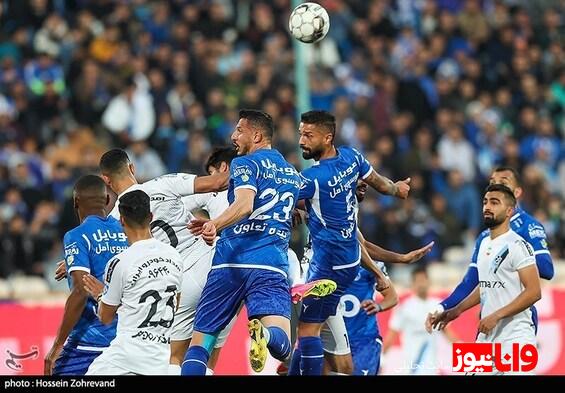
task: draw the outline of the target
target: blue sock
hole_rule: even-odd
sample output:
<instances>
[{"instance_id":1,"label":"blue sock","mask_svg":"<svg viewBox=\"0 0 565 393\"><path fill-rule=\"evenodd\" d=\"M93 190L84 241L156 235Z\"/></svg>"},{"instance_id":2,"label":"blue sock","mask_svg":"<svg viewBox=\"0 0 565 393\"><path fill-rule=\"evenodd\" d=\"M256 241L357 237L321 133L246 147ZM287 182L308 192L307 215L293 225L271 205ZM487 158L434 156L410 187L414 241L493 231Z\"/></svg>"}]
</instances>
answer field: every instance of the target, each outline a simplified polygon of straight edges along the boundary
<instances>
[{"instance_id":1,"label":"blue sock","mask_svg":"<svg viewBox=\"0 0 565 393\"><path fill-rule=\"evenodd\" d=\"M294 376L301 375L300 371L301 355L300 342L297 347L294 350L287 375L291 376L294 375Z\"/></svg>"},{"instance_id":2,"label":"blue sock","mask_svg":"<svg viewBox=\"0 0 565 393\"><path fill-rule=\"evenodd\" d=\"M323 350L321 338L317 336L298 337L298 339L302 354L302 358L300 366L302 376L303 375L321 375L323 366Z\"/></svg>"},{"instance_id":3,"label":"blue sock","mask_svg":"<svg viewBox=\"0 0 565 393\"><path fill-rule=\"evenodd\" d=\"M271 354L274 358L278 360L283 361L289 356L291 349L290 341L286 333L279 327L273 326L267 328L269 335L269 340L267 346Z\"/></svg>"},{"instance_id":4,"label":"blue sock","mask_svg":"<svg viewBox=\"0 0 565 393\"><path fill-rule=\"evenodd\" d=\"M190 346L185 356L184 360L182 364L181 375L206 375L207 364L209 358L209 354L205 348L201 346Z\"/></svg>"}]
</instances>

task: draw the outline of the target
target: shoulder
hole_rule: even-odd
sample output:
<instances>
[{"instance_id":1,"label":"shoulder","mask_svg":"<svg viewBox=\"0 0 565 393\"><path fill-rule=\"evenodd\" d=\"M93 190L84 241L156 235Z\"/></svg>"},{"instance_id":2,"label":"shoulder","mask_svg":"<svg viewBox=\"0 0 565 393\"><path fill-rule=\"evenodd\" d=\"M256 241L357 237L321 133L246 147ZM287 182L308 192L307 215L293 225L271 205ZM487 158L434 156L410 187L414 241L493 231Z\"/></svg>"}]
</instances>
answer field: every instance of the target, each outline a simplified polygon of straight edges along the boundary
<instances>
[{"instance_id":1,"label":"shoulder","mask_svg":"<svg viewBox=\"0 0 565 393\"><path fill-rule=\"evenodd\" d=\"M479 235L476 240L476 246L479 246L482 242L484 239L488 237L490 233L489 229L484 229Z\"/></svg>"},{"instance_id":2,"label":"shoulder","mask_svg":"<svg viewBox=\"0 0 565 393\"><path fill-rule=\"evenodd\" d=\"M534 256L534 252L532 246L522 237L518 234L513 231L509 237L509 242L511 247L521 254L532 256Z\"/></svg>"},{"instance_id":3,"label":"shoulder","mask_svg":"<svg viewBox=\"0 0 565 393\"><path fill-rule=\"evenodd\" d=\"M546 238L545 230L543 226L540 222L530 215L524 211L520 211L512 218L511 223L513 231L514 231L526 239L539 237L540 238Z\"/></svg>"}]
</instances>

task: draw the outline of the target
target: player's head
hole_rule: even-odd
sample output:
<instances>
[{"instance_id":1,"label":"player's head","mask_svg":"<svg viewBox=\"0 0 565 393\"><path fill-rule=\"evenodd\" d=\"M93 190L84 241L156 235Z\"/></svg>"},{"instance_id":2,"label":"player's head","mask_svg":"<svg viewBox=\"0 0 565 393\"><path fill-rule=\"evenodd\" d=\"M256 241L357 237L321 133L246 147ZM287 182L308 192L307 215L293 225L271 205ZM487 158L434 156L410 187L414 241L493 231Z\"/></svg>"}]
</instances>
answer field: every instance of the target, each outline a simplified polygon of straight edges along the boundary
<instances>
[{"instance_id":1,"label":"player's head","mask_svg":"<svg viewBox=\"0 0 565 393\"><path fill-rule=\"evenodd\" d=\"M119 206L120 220L126 234L130 231L150 230L150 224L152 220L152 214L150 210L150 197L144 192L140 190L133 190L135 191L128 192L119 198Z\"/></svg>"},{"instance_id":2,"label":"player's head","mask_svg":"<svg viewBox=\"0 0 565 393\"><path fill-rule=\"evenodd\" d=\"M89 215L98 213L99 214L105 215L105 209L109 201L109 196L104 182L100 176L90 174L90 175L81 176L75 184L73 192L73 201L75 210L77 213L81 222Z\"/></svg>"},{"instance_id":3,"label":"player's head","mask_svg":"<svg viewBox=\"0 0 565 393\"><path fill-rule=\"evenodd\" d=\"M323 153L333 146L336 129L336 121L334 116L330 112L319 110L313 110L301 114L301 121L299 127L299 132L300 136L299 143L302 150L303 159L313 159L318 161Z\"/></svg>"},{"instance_id":4,"label":"player's head","mask_svg":"<svg viewBox=\"0 0 565 393\"><path fill-rule=\"evenodd\" d=\"M520 198L523 192L521 185L521 179L519 174L515 168L508 166L502 166L494 169L489 180L489 184L502 184L508 187L515 195L516 199Z\"/></svg>"},{"instance_id":5,"label":"player's head","mask_svg":"<svg viewBox=\"0 0 565 393\"><path fill-rule=\"evenodd\" d=\"M425 266L418 266L411 272L412 284L412 289L417 296L423 299L427 298L428 291L430 286L430 283L427 270Z\"/></svg>"},{"instance_id":6,"label":"player's head","mask_svg":"<svg viewBox=\"0 0 565 393\"><path fill-rule=\"evenodd\" d=\"M242 109L239 113L239 120L234 131L231 136L232 142L236 150L238 155L245 155L255 150L254 146L270 145L274 134L274 123L272 117L264 111L249 109Z\"/></svg>"},{"instance_id":7,"label":"player's head","mask_svg":"<svg viewBox=\"0 0 565 393\"><path fill-rule=\"evenodd\" d=\"M483 201L483 212L484 224L489 228L495 228L508 221L513 214L516 203L516 199L514 194L510 188L502 184L491 184L486 189Z\"/></svg>"},{"instance_id":8,"label":"player's head","mask_svg":"<svg viewBox=\"0 0 565 393\"><path fill-rule=\"evenodd\" d=\"M101 171L102 177L106 183L112 190L116 191L114 187L115 183L120 180L129 176L133 177L134 172L134 168L126 152L122 149L115 148L108 151L103 154L100 160L99 166Z\"/></svg>"},{"instance_id":9,"label":"player's head","mask_svg":"<svg viewBox=\"0 0 565 393\"><path fill-rule=\"evenodd\" d=\"M356 193L356 197L358 202L362 202L364 199L368 188L368 184L362 180L358 180L357 184Z\"/></svg>"},{"instance_id":10,"label":"player's head","mask_svg":"<svg viewBox=\"0 0 565 393\"><path fill-rule=\"evenodd\" d=\"M229 171L229 167L232 160L238 155L235 149L231 147L218 147L213 150L205 164L204 168L206 172L210 175L217 173L221 173Z\"/></svg>"}]
</instances>

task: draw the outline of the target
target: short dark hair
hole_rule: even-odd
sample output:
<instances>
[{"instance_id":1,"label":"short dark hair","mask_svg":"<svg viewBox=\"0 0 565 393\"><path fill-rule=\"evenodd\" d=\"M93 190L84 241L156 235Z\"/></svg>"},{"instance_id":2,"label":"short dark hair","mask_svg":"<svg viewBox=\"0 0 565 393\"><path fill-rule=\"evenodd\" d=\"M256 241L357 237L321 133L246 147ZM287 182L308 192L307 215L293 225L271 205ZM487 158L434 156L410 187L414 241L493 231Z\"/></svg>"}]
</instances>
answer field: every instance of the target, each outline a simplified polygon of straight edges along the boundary
<instances>
[{"instance_id":1,"label":"short dark hair","mask_svg":"<svg viewBox=\"0 0 565 393\"><path fill-rule=\"evenodd\" d=\"M255 127L259 128L265 137L272 139L274 132L274 123L272 118L269 114L265 112L260 110L250 109L243 109L239 111L239 119L246 119Z\"/></svg>"},{"instance_id":2,"label":"short dark hair","mask_svg":"<svg viewBox=\"0 0 565 393\"><path fill-rule=\"evenodd\" d=\"M506 171L511 172L516 182L516 186L521 186L521 177L517 170L514 168L510 166L499 166L493 170L493 173Z\"/></svg>"},{"instance_id":3,"label":"short dark hair","mask_svg":"<svg viewBox=\"0 0 565 393\"><path fill-rule=\"evenodd\" d=\"M116 174L122 172L127 166L130 162L129 158L127 154L123 149L116 148L108 151L103 154L100 160L99 167L102 172L108 174Z\"/></svg>"},{"instance_id":4,"label":"short dark hair","mask_svg":"<svg viewBox=\"0 0 565 393\"><path fill-rule=\"evenodd\" d=\"M516 199L514 194L510 188L502 184L492 184L486 187L485 194L489 192L500 192L504 194L506 198L510 203L512 207L516 206Z\"/></svg>"},{"instance_id":5,"label":"short dark hair","mask_svg":"<svg viewBox=\"0 0 565 393\"><path fill-rule=\"evenodd\" d=\"M149 226L151 218L150 205L150 197L144 192L140 190L135 190L125 194L119 198L119 204L118 208L121 216L127 224L129 226L139 228Z\"/></svg>"},{"instance_id":6,"label":"short dark hair","mask_svg":"<svg viewBox=\"0 0 565 393\"><path fill-rule=\"evenodd\" d=\"M205 171L208 172L208 168L213 167L217 169L219 168L221 163L225 162L229 165L234 158L237 157L237 152L234 148L230 147L215 147L206 162L204 168Z\"/></svg>"},{"instance_id":7,"label":"short dark hair","mask_svg":"<svg viewBox=\"0 0 565 393\"><path fill-rule=\"evenodd\" d=\"M336 131L336 121L335 116L328 112L323 110L310 110L312 111L305 112L301 114L301 122L308 124L312 124L319 125L325 128L334 136Z\"/></svg>"},{"instance_id":8,"label":"short dark hair","mask_svg":"<svg viewBox=\"0 0 565 393\"><path fill-rule=\"evenodd\" d=\"M103 180L100 176L92 174L88 174L80 177L77 181L74 186L74 191L77 193L86 192L84 191L100 192L100 194L105 196L106 192L106 186Z\"/></svg>"},{"instance_id":9,"label":"short dark hair","mask_svg":"<svg viewBox=\"0 0 565 393\"><path fill-rule=\"evenodd\" d=\"M413 281L417 274L424 274L427 278L429 277L426 265L417 265L411 272L411 277Z\"/></svg>"}]
</instances>

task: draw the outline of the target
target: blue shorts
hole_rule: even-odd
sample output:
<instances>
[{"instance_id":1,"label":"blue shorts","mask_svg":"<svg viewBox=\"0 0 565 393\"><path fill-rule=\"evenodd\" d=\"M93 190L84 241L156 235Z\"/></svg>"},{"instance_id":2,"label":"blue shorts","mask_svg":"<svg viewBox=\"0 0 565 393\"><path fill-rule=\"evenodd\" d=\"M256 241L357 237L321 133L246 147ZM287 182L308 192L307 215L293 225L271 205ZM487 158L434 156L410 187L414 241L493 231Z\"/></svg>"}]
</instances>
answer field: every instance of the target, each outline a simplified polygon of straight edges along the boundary
<instances>
[{"instance_id":1,"label":"blue shorts","mask_svg":"<svg viewBox=\"0 0 565 393\"><path fill-rule=\"evenodd\" d=\"M303 300L300 318L300 321L308 323L322 323L330 316L335 315L342 295L354 280L358 273L360 265L359 262L359 245L356 241L347 243L344 245L331 245L327 243L317 244L313 244L313 257L308 270L307 282L323 279L330 279L336 282L337 288L332 294L321 298L308 297Z\"/></svg>"},{"instance_id":2,"label":"blue shorts","mask_svg":"<svg viewBox=\"0 0 565 393\"><path fill-rule=\"evenodd\" d=\"M77 349L75 344L66 344L63 349L59 357L55 362L53 369L53 375L85 375L90 365L103 351L94 351Z\"/></svg>"},{"instance_id":3,"label":"blue shorts","mask_svg":"<svg viewBox=\"0 0 565 393\"><path fill-rule=\"evenodd\" d=\"M382 345L379 339L369 339L367 340L356 340L350 342L354 368L353 375L375 375L378 373L380 366L381 349Z\"/></svg>"},{"instance_id":4,"label":"blue shorts","mask_svg":"<svg viewBox=\"0 0 565 393\"><path fill-rule=\"evenodd\" d=\"M276 315L290 319L291 306L290 291L287 279L282 273L259 268L246 268L222 267L210 271L196 311L194 330L202 333L211 334L219 333L231 320L238 311L242 301L246 306L249 319L255 318L267 315Z\"/></svg>"}]
</instances>

